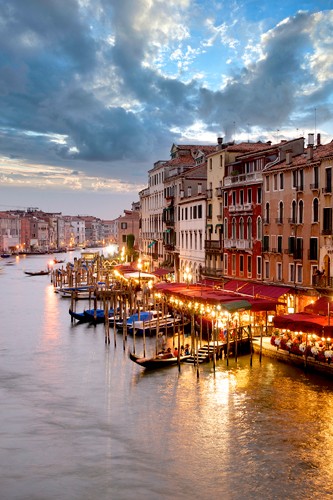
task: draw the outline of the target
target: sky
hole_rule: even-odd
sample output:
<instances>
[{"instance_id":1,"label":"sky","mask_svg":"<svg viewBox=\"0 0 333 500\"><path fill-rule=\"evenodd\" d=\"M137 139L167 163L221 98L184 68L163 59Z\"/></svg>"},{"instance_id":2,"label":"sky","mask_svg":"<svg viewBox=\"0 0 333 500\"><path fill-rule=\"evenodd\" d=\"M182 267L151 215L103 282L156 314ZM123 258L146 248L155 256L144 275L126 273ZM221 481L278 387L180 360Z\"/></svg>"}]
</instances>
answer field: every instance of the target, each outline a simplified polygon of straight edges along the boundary
<instances>
[{"instance_id":1,"label":"sky","mask_svg":"<svg viewBox=\"0 0 333 500\"><path fill-rule=\"evenodd\" d=\"M34 207L67 215L92 215L105 219L115 219L139 199L138 192L147 186L148 172L156 161L169 159L172 144L216 144L217 137L235 141L280 140L320 133L323 144L333 140L333 0L274 1L259 0L12 0L0 3L0 210Z\"/></svg>"}]
</instances>

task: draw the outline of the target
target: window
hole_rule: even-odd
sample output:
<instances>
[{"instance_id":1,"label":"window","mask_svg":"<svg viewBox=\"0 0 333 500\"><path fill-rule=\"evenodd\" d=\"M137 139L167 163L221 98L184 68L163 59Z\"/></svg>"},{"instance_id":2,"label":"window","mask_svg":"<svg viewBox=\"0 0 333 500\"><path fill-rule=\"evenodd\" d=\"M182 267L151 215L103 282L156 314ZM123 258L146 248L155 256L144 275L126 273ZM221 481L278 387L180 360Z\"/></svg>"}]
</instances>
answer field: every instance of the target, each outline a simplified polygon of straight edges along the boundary
<instances>
[{"instance_id":1,"label":"window","mask_svg":"<svg viewBox=\"0 0 333 500\"><path fill-rule=\"evenodd\" d=\"M296 223L297 221L297 205L295 200L293 200L291 210L291 221L292 223Z\"/></svg>"},{"instance_id":2,"label":"window","mask_svg":"<svg viewBox=\"0 0 333 500\"><path fill-rule=\"evenodd\" d=\"M228 274L228 254L226 253L225 252L223 257L224 259L224 273L227 274Z\"/></svg>"},{"instance_id":3,"label":"window","mask_svg":"<svg viewBox=\"0 0 333 500\"><path fill-rule=\"evenodd\" d=\"M283 243L283 239L282 235L278 235L277 238L277 249L278 253L282 253Z\"/></svg>"},{"instance_id":4,"label":"window","mask_svg":"<svg viewBox=\"0 0 333 500\"><path fill-rule=\"evenodd\" d=\"M250 241L252 240L252 218L250 217L248 217L247 222L247 240Z\"/></svg>"},{"instance_id":5,"label":"window","mask_svg":"<svg viewBox=\"0 0 333 500\"><path fill-rule=\"evenodd\" d=\"M197 206L193 206L193 219L197 219Z\"/></svg>"},{"instance_id":6,"label":"window","mask_svg":"<svg viewBox=\"0 0 333 500\"><path fill-rule=\"evenodd\" d=\"M251 204L252 202L252 189L248 189L247 192L247 203Z\"/></svg>"},{"instance_id":7,"label":"window","mask_svg":"<svg viewBox=\"0 0 333 500\"><path fill-rule=\"evenodd\" d=\"M265 272L265 279L269 279L270 275L270 267L269 263L270 264L268 260L265 260L264 264Z\"/></svg>"},{"instance_id":8,"label":"window","mask_svg":"<svg viewBox=\"0 0 333 500\"><path fill-rule=\"evenodd\" d=\"M122 235L122 242L125 243L127 242L127 236L126 235Z\"/></svg>"},{"instance_id":9,"label":"window","mask_svg":"<svg viewBox=\"0 0 333 500\"><path fill-rule=\"evenodd\" d=\"M282 263L280 262L278 262L276 266L276 275L277 281L282 281Z\"/></svg>"},{"instance_id":10,"label":"window","mask_svg":"<svg viewBox=\"0 0 333 500\"><path fill-rule=\"evenodd\" d=\"M228 193L226 190L224 193L224 207L228 207Z\"/></svg>"},{"instance_id":11,"label":"window","mask_svg":"<svg viewBox=\"0 0 333 500\"><path fill-rule=\"evenodd\" d=\"M279 175L279 189L282 190L284 189L284 175L285 174L281 173Z\"/></svg>"},{"instance_id":12,"label":"window","mask_svg":"<svg viewBox=\"0 0 333 500\"><path fill-rule=\"evenodd\" d=\"M244 222L243 218L240 218L239 227L239 239L242 240L244 239Z\"/></svg>"},{"instance_id":13,"label":"window","mask_svg":"<svg viewBox=\"0 0 333 500\"><path fill-rule=\"evenodd\" d=\"M292 188L296 188L297 186L297 172L295 169L292 173Z\"/></svg>"},{"instance_id":14,"label":"window","mask_svg":"<svg viewBox=\"0 0 333 500\"><path fill-rule=\"evenodd\" d=\"M269 181L269 177L268 174L265 178L265 191L268 192L269 190L270 185Z\"/></svg>"},{"instance_id":15,"label":"window","mask_svg":"<svg viewBox=\"0 0 333 500\"><path fill-rule=\"evenodd\" d=\"M263 238L263 252L268 252L269 250L269 235L264 235Z\"/></svg>"},{"instance_id":16,"label":"window","mask_svg":"<svg viewBox=\"0 0 333 500\"><path fill-rule=\"evenodd\" d=\"M314 188L317 189L319 188L319 169L318 167L314 167L313 172Z\"/></svg>"},{"instance_id":17,"label":"window","mask_svg":"<svg viewBox=\"0 0 333 500\"><path fill-rule=\"evenodd\" d=\"M332 234L332 209L331 207L327 208L329 207L323 209L323 234L329 235Z\"/></svg>"},{"instance_id":18,"label":"window","mask_svg":"<svg viewBox=\"0 0 333 500\"><path fill-rule=\"evenodd\" d=\"M303 255L303 238L296 238L296 248L294 256L295 259L302 259Z\"/></svg>"},{"instance_id":19,"label":"window","mask_svg":"<svg viewBox=\"0 0 333 500\"><path fill-rule=\"evenodd\" d=\"M290 263L289 266L289 282L294 282L295 280L295 265L292 263Z\"/></svg>"},{"instance_id":20,"label":"window","mask_svg":"<svg viewBox=\"0 0 333 500\"><path fill-rule=\"evenodd\" d=\"M240 190L240 202L239 200L240 205L244 205L244 191L242 190Z\"/></svg>"},{"instance_id":21,"label":"window","mask_svg":"<svg viewBox=\"0 0 333 500\"><path fill-rule=\"evenodd\" d=\"M314 198L313 201L312 218L313 222L318 222L319 220L319 203L318 198Z\"/></svg>"},{"instance_id":22,"label":"window","mask_svg":"<svg viewBox=\"0 0 333 500\"><path fill-rule=\"evenodd\" d=\"M261 217L258 217L257 222L257 240L261 241L262 237L262 222Z\"/></svg>"},{"instance_id":23,"label":"window","mask_svg":"<svg viewBox=\"0 0 333 500\"><path fill-rule=\"evenodd\" d=\"M188 207L185 207L185 220L188 220Z\"/></svg>"},{"instance_id":24,"label":"window","mask_svg":"<svg viewBox=\"0 0 333 500\"><path fill-rule=\"evenodd\" d=\"M294 254L295 250L295 238L294 236L290 236L289 238L288 236L288 253L290 254Z\"/></svg>"},{"instance_id":25,"label":"window","mask_svg":"<svg viewBox=\"0 0 333 500\"><path fill-rule=\"evenodd\" d=\"M282 201L279 202L278 219L278 223L282 224L283 223L284 207L284 206Z\"/></svg>"},{"instance_id":26,"label":"window","mask_svg":"<svg viewBox=\"0 0 333 500\"><path fill-rule=\"evenodd\" d=\"M318 260L318 238L314 237L310 237L310 244L309 259L312 260Z\"/></svg>"},{"instance_id":27,"label":"window","mask_svg":"<svg viewBox=\"0 0 333 500\"><path fill-rule=\"evenodd\" d=\"M249 254L247 257L247 273L248 277L251 277L252 273L252 258Z\"/></svg>"},{"instance_id":28,"label":"window","mask_svg":"<svg viewBox=\"0 0 333 500\"><path fill-rule=\"evenodd\" d=\"M226 217L224 220L224 225L223 232L224 238L228 238L228 220Z\"/></svg>"},{"instance_id":29,"label":"window","mask_svg":"<svg viewBox=\"0 0 333 500\"><path fill-rule=\"evenodd\" d=\"M268 202L267 202L265 206L265 222L268 223L270 222L270 206Z\"/></svg>"},{"instance_id":30,"label":"window","mask_svg":"<svg viewBox=\"0 0 333 500\"><path fill-rule=\"evenodd\" d=\"M304 189L304 171L302 170L301 169L298 173L298 182L297 189L301 191L305 190Z\"/></svg>"},{"instance_id":31,"label":"window","mask_svg":"<svg viewBox=\"0 0 333 500\"><path fill-rule=\"evenodd\" d=\"M202 205L198 205L198 219L201 219L202 217Z\"/></svg>"},{"instance_id":32,"label":"window","mask_svg":"<svg viewBox=\"0 0 333 500\"><path fill-rule=\"evenodd\" d=\"M232 206L235 206L236 204L236 192L234 191L232 191Z\"/></svg>"},{"instance_id":33,"label":"window","mask_svg":"<svg viewBox=\"0 0 333 500\"><path fill-rule=\"evenodd\" d=\"M236 273L236 256L234 253L232 256L232 274L235 275Z\"/></svg>"},{"instance_id":34,"label":"window","mask_svg":"<svg viewBox=\"0 0 333 500\"><path fill-rule=\"evenodd\" d=\"M121 222L121 229L127 229L127 223L125 222Z\"/></svg>"},{"instance_id":35,"label":"window","mask_svg":"<svg viewBox=\"0 0 333 500\"><path fill-rule=\"evenodd\" d=\"M208 218L212 218L212 204L208 204L207 210L208 208L207 216Z\"/></svg>"},{"instance_id":36,"label":"window","mask_svg":"<svg viewBox=\"0 0 333 500\"><path fill-rule=\"evenodd\" d=\"M234 217L232 220L232 239L236 239L236 220Z\"/></svg>"},{"instance_id":37,"label":"window","mask_svg":"<svg viewBox=\"0 0 333 500\"><path fill-rule=\"evenodd\" d=\"M257 256L257 277L260 278L262 273L262 260L261 256Z\"/></svg>"},{"instance_id":38,"label":"window","mask_svg":"<svg viewBox=\"0 0 333 500\"><path fill-rule=\"evenodd\" d=\"M296 279L297 283L302 283L303 279L303 266L301 264L297 264L296 267Z\"/></svg>"},{"instance_id":39,"label":"window","mask_svg":"<svg viewBox=\"0 0 333 500\"><path fill-rule=\"evenodd\" d=\"M239 257L239 265L240 273L243 274L244 272L244 257L245 256L241 255Z\"/></svg>"},{"instance_id":40,"label":"window","mask_svg":"<svg viewBox=\"0 0 333 500\"><path fill-rule=\"evenodd\" d=\"M304 203L303 200L301 200L299 201L298 214L298 223L302 224L303 222L304 207Z\"/></svg>"},{"instance_id":41,"label":"window","mask_svg":"<svg viewBox=\"0 0 333 500\"><path fill-rule=\"evenodd\" d=\"M262 202L262 189L260 186L257 190L257 204L261 204Z\"/></svg>"},{"instance_id":42,"label":"window","mask_svg":"<svg viewBox=\"0 0 333 500\"><path fill-rule=\"evenodd\" d=\"M279 175L275 174L273 176L273 191L277 191L278 187L278 176Z\"/></svg>"},{"instance_id":43,"label":"window","mask_svg":"<svg viewBox=\"0 0 333 500\"><path fill-rule=\"evenodd\" d=\"M331 193L332 193L332 169L330 168L326 168L325 171L325 188L326 192Z\"/></svg>"}]
</instances>

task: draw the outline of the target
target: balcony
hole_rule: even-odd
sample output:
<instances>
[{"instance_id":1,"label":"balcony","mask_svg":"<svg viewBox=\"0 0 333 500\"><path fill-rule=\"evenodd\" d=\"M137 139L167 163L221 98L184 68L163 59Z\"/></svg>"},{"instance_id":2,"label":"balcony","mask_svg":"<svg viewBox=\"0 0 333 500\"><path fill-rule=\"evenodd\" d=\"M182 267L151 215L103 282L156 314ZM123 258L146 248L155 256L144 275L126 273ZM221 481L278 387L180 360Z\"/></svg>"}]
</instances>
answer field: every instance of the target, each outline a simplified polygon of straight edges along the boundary
<instances>
[{"instance_id":1,"label":"balcony","mask_svg":"<svg viewBox=\"0 0 333 500\"><path fill-rule=\"evenodd\" d=\"M253 173L242 174L225 177L224 181L224 185L225 187L240 184L244 185L253 183L262 182L262 172L251 172Z\"/></svg>"},{"instance_id":2,"label":"balcony","mask_svg":"<svg viewBox=\"0 0 333 500\"><path fill-rule=\"evenodd\" d=\"M207 199L212 199L212 191L214 190L210 189L207 189L206 193L207 197Z\"/></svg>"},{"instance_id":3,"label":"balcony","mask_svg":"<svg viewBox=\"0 0 333 500\"><path fill-rule=\"evenodd\" d=\"M218 253L222 251L222 242L221 242L218 240L205 240L205 250L209 252L218 252Z\"/></svg>"},{"instance_id":4,"label":"balcony","mask_svg":"<svg viewBox=\"0 0 333 500\"><path fill-rule=\"evenodd\" d=\"M241 250L248 250L252 249L253 245L253 244L252 240L236 239L225 239L224 242L224 247L225 249L229 249L233 248Z\"/></svg>"},{"instance_id":5,"label":"balcony","mask_svg":"<svg viewBox=\"0 0 333 500\"><path fill-rule=\"evenodd\" d=\"M296 192L303 192L304 190L304 185L298 185L300 186L296 186Z\"/></svg>"},{"instance_id":6,"label":"balcony","mask_svg":"<svg viewBox=\"0 0 333 500\"><path fill-rule=\"evenodd\" d=\"M208 277L216 278L220 278L223 276L223 272L222 269L219 269L207 267L203 267L201 270L201 275Z\"/></svg>"},{"instance_id":7,"label":"balcony","mask_svg":"<svg viewBox=\"0 0 333 500\"><path fill-rule=\"evenodd\" d=\"M328 289L332 290L333 288L333 277L319 276L312 276L312 283L313 287L326 294Z\"/></svg>"},{"instance_id":8,"label":"balcony","mask_svg":"<svg viewBox=\"0 0 333 500\"><path fill-rule=\"evenodd\" d=\"M283 218L281 217L279 217L275 219L276 224L283 224Z\"/></svg>"},{"instance_id":9,"label":"balcony","mask_svg":"<svg viewBox=\"0 0 333 500\"><path fill-rule=\"evenodd\" d=\"M332 188L331 186L327 186L327 187L322 188L322 193L325 195L331 195L332 193Z\"/></svg>"},{"instance_id":10,"label":"balcony","mask_svg":"<svg viewBox=\"0 0 333 500\"><path fill-rule=\"evenodd\" d=\"M328 236L333 234L333 232L332 228L325 228L327 229L323 229L321 232L321 234L325 236L325 235Z\"/></svg>"},{"instance_id":11,"label":"balcony","mask_svg":"<svg viewBox=\"0 0 333 500\"><path fill-rule=\"evenodd\" d=\"M167 228L168 227L174 227L175 223L173 219L168 219L164 221L164 222Z\"/></svg>"},{"instance_id":12,"label":"balcony","mask_svg":"<svg viewBox=\"0 0 333 500\"><path fill-rule=\"evenodd\" d=\"M217 216L217 220L221 221L223 219L223 215L222 214L218 214Z\"/></svg>"},{"instance_id":13,"label":"balcony","mask_svg":"<svg viewBox=\"0 0 333 500\"><path fill-rule=\"evenodd\" d=\"M290 217L292 218L288 218L288 222L289 224L293 224L296 225L297 223L297 221L295 217Z\"/></svg>"}]
</instances>

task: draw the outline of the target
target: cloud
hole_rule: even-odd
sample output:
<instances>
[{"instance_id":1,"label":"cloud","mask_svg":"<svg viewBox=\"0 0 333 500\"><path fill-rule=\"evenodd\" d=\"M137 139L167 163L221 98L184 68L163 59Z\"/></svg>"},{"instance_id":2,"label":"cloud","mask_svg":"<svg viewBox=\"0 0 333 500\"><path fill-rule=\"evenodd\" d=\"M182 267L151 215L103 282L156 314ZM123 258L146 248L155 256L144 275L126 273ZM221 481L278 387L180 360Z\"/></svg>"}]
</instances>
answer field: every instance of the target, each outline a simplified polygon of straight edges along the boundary
<instances>
[{"instance_id":1,"label":"cloud","mask_svg":"<svg viewBox=\"0 0 333 500\"><path fill-rule=\"evenodd\" d=\"M0 59L0 153L7 158L15 159L29 171L29 164L45 165L45 171L51 175L49 168L59 166L67 170L80 172L81 180L72 183L76 186L87 186L90 181L97 190L106 186L121 186L131 190L134 185L141 187L154 161L167 158L171 143L185 140L197 130L198 137L231 136L247 127L264 132L284 127L309 127L316 107L318 123L330 123L332 92L332 11L312 14L301 12L286 18L269 31L256 33L251 24L246 28L253 33L245 42L238 30L244 27L244 14L235 2L234 14L228 17L228 12L217 9L213 16L210 4L201 5L185 0L154 1L140 0L31 0L27 2L13 0L0 4L0 33L2 44ZM219 75L220 89L208 86L209 70ZM212 57L214 52L215 56L213 67L201 68L199 63Z\"/></svg>"}]
</instances>

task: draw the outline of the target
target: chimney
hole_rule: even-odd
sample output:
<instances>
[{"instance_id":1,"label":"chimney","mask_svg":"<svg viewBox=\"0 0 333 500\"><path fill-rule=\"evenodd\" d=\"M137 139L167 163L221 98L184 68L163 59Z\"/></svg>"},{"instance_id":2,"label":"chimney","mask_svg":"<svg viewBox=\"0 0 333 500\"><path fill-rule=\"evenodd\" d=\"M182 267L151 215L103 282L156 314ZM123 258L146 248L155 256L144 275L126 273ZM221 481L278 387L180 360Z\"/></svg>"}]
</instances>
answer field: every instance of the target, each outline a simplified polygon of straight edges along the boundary
<instances>
[{"instance_id":1,"label":"chimney","mask_svg":"<svg viewBox=\"0 0 333 500\"><path fill-rule=\"evenodd\" d=\"M309 133L308 136L308 146L314 146L314 135L313 133Z\"/></svg>"},{"instance_id":2,"label":"chimney","mask_svg":"<svg viewBox=\"0 0 333 500\"><path fill-rule=\"evenodd\" d=\"M313 144L308 144L307 153L307 160L310 161L313 159Z\"/></svg>"},{"instance_id":3,"label":"chimney","mask_svg":"<svg viewBox=\"0 0 333 500\"><path fill-rule=\"evenodd\" d=\"M286 165L290 165L292 162L292 149L288 149L287 151L286 149Z\"/></svg>"},{"instance_id":4,"label":"chimney","mask_svg":"<svg viewBox=\"0 0 333 500\"><path fill-rule=\"evenodd\" d=\"M319 133L317 133L317 146L320 146L321 144L321 134Z\"/></svg>"},{"instance_id":5,"label":"chimney","mask_svg":"<svg viewBox=\"0 0 333 500\"><path fill-rule=\"evenodd\" d=\"M218 137L217 139L217 143L220 145L222 145L223 141L223 138L222 137Z\"/></svg>"}]
</instances>

